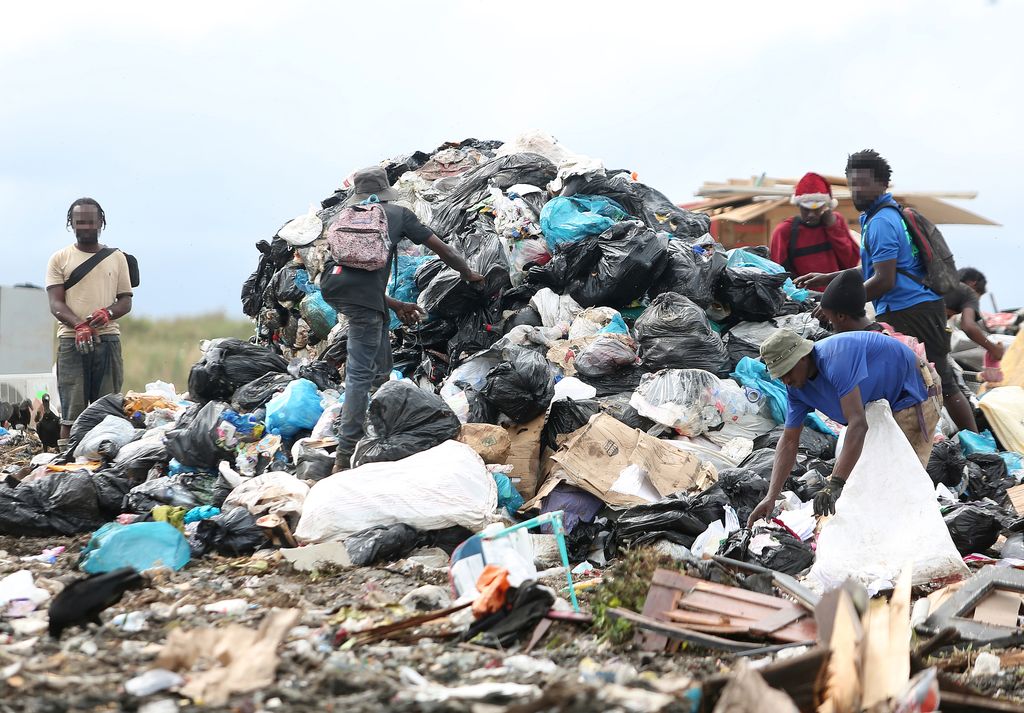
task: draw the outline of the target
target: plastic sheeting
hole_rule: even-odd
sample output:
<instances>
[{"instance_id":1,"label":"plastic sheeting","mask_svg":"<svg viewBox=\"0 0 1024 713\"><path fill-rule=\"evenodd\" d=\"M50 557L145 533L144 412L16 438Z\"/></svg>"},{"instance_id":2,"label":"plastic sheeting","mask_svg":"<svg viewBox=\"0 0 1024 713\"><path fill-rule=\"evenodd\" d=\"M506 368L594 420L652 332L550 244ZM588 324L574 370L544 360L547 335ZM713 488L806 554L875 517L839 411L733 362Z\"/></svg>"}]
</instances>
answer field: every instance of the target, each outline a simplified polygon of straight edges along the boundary
<instances>
[{"instance_id":1,"label":"plastic sheeting","mask_svg":"<svg viewBox=\"0 0 1024 713\"><path fill-rule=\"evenodd\" d=\"M728 371L726 349L720 337L711 329L705 311L684 296L674 293L665 293L655 298L647 309L636 321L634 328L644 367L648 372L666 368L700 369L724 376Z\"/></svg>"}]
</instances>

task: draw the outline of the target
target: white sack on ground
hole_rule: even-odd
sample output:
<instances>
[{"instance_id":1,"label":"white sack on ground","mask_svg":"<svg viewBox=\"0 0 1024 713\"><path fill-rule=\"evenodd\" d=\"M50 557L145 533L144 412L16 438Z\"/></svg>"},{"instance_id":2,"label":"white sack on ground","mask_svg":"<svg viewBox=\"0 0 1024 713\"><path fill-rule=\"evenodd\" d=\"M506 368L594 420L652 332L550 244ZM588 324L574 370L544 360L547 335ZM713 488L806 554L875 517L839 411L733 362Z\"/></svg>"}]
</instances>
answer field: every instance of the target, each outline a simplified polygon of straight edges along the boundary
<instances>
[{"instance_id":1,"label":"white sack on ground","mask_svg":"<svg viewBox=\"0 0 1024 713\"><path fill-rule=\"evenodd\" d=\"M887 401L869 403L866 410L869 427L861 456L836 504L836 513L823 526L818 540L816 560L808 577L811 586L832 589L851 576L866 585L877 580L895 581L905 563L913 562L913 585L921 584L940 578L966 576L968 571L954 545L940 513L932 482L893 417Z\"/></svg>"},{"instance_id":2,"label":"white sack on ground","mask_svg":"<svg viewBox=\"0 0 1024 713\"><path fill-rule=\"evenodd\" d=\"M454 441L447 441L438 446L397 461L374 463L338 473L318 482L309 491L295 535L299 541L318 542L343 539L356 532L375 526L403 523L420 530L434 530L458 525L477 531L485 525L497 506L497 489L481 458L470 446Z\"/></svg>"}]
</instances>

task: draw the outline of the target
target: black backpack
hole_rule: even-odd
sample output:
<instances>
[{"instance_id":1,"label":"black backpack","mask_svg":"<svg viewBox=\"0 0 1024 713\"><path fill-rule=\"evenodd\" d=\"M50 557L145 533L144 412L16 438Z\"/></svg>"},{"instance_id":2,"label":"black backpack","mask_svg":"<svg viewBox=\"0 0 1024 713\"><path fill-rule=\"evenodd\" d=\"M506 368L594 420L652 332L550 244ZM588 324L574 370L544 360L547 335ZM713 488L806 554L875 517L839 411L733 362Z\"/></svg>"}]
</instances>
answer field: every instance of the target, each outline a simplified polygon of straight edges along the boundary
<instances>
[{"instance_id":1,"label":"black backpack","mask_svg":"<svg viewBox=\"0 0 1024 713\"><path fill-rule=\"evenodd\" d=\"M68 277L63 286L66 291L78 283L102 261L119 249L106 246L93 255L74 269ZM137 259L132 254L124 253L128 265L130 282L133 288L139 287L140 282L139 266Z\"/></svg>"},{"instance_id":2,"label":"black backpack","mask_svg":"<svg viewBox=\"0 0 1024 713\"><path fill-rule=\"evenodd\" d=\"M960 282L953 254L939 229L929 220L917 211L909 207L904 207L893 201L877 207L868 215L866 224L883 208L892 208L898 211L923 263L925 270L925 277L921 278L904 270L897 271L941 296L951 292Z\"/></svg>"}]
</instances>

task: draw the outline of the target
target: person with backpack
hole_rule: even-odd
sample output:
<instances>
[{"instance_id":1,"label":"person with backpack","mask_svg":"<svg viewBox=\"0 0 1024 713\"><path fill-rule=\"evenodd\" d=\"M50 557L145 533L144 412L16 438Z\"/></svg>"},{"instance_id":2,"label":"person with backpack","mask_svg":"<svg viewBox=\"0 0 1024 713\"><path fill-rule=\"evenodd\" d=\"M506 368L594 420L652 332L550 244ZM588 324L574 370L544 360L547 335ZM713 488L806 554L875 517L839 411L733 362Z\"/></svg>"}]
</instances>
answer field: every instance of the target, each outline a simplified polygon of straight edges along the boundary
<instances>
[{"instance_id":1,"label":"person with backpack","mask_svg":"<svg viewBox=\"0 0 1024 713\"><path fill-rule=\"evenodd\" d=\"M873 301L877 319L890 325L898 331L915 337L925 345L927 356L940 376L945 407L960 430L978 431L970 404L957 387L950 359L950 332L947 327L945 306L942 295L955 287L959 280L951 255L940 233L923 216L898 204L887 190L892 173L889 163L874 150L868 149L849 155L846 173L854 205L861 213L861 258L866 298ZM795 280L798 287L823 290L840 272L809 274Z\"/></svg>"},{"instance_id":2,"label":"person with backpack","mask_svg":"<svg viewBox=\"0 0 1024 713\"><path fill-rule=\"evenodd\" d=\"M784 220L773 231L770 244L770 259L786 268L793 278L812 273L829 273L856 267L860 262L859 247L850 232L845 220L834 212L839 202L833 198L828 180L813 172L804 175L796 185L791 202L799 207L799 215Z\"/></svg>"},{"instance_id":3,"label":"person with backpack","mask_svg":"<svg viewBox=\"0 0 1024 713\"><path fill-rule=\"evenodd\" d=\"M426 315L416 304L396 301L385 293L398 242L405 238L432 251L467 282L480 284L485 278L470 267L462 257L441 240L408 209L389 202L399 198L382 167L372 167L355 172L353 179L353 192L344 208L326 229L331 256L322 271L321 288L324 299L348 320L345 396L338 431L335 471L347 469L356 444L364 433L364 424L370 391L386 381L392 369L389 307L404 324L415 324Z\"/></svg>"},{"instance_id":4,"label":"person with backpack","mask_svg":"<svg viewBox=\"0 0 1024 713\"><path fill-rule=\"evenodd\" d=\"M133 279L128 259L122 251L99 244L100 233L106 226L105 212L95 199L84 197L73 202L67 213L67 227L75 232L77 242L56 252L49 258L45 281L51 313L58 322L57 379L61 410L61 438L67 439L73 422L88 405L105 395L121 391L124 372L120 340L120 329L117 320L132 311Z\"/></svg>"}]
</instances>

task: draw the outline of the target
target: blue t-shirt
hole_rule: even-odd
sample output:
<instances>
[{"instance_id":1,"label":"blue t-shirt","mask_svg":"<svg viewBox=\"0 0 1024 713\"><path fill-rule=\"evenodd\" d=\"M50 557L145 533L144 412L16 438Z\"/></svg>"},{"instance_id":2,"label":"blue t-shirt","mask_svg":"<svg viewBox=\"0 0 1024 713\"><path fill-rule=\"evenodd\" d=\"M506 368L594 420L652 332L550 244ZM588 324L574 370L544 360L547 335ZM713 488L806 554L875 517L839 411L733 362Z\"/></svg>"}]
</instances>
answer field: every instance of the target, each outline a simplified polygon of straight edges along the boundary
<instances>
[{"instance_id":1,"label":"blue t-shirt","mask_svg":"<svg viewBox=\"0 0 1024 713\"><path fill-rule=\"evenodd\" d=\"M874 275L874 264L896 259L898 268L924 279L926 270L910 235L897 210L893 208L884 208L875 213L871 220L867 222L866 218L877 206L894 201L891 193L885 193L872 204L871 208L860 216L862 239L861 255L863 274L866 281ZM906 275L897 272L894 287L873 302L875 311L880 316L887 312L901 310L921 303L939 300L938 295Z\"/></svg>"},{"instance_id":2,"label":"blue t-shirt","mask_svg":"<svg viewBox=\"0 0 1024 713\"><path fill-rule=\"evenodd\" d=\"M802 425L806 415L816 409L839 423L847 424L839 401L859 385L864 404L881 399L887 400L895 412L925 401L928 395L918 365L918 358L910 348L893 338L881 333L859 331L839 334L817 342L811 352L819 373L801 389L787 388L789 404L785 427L790 428Z\"/></svg>"}]
</instances>

